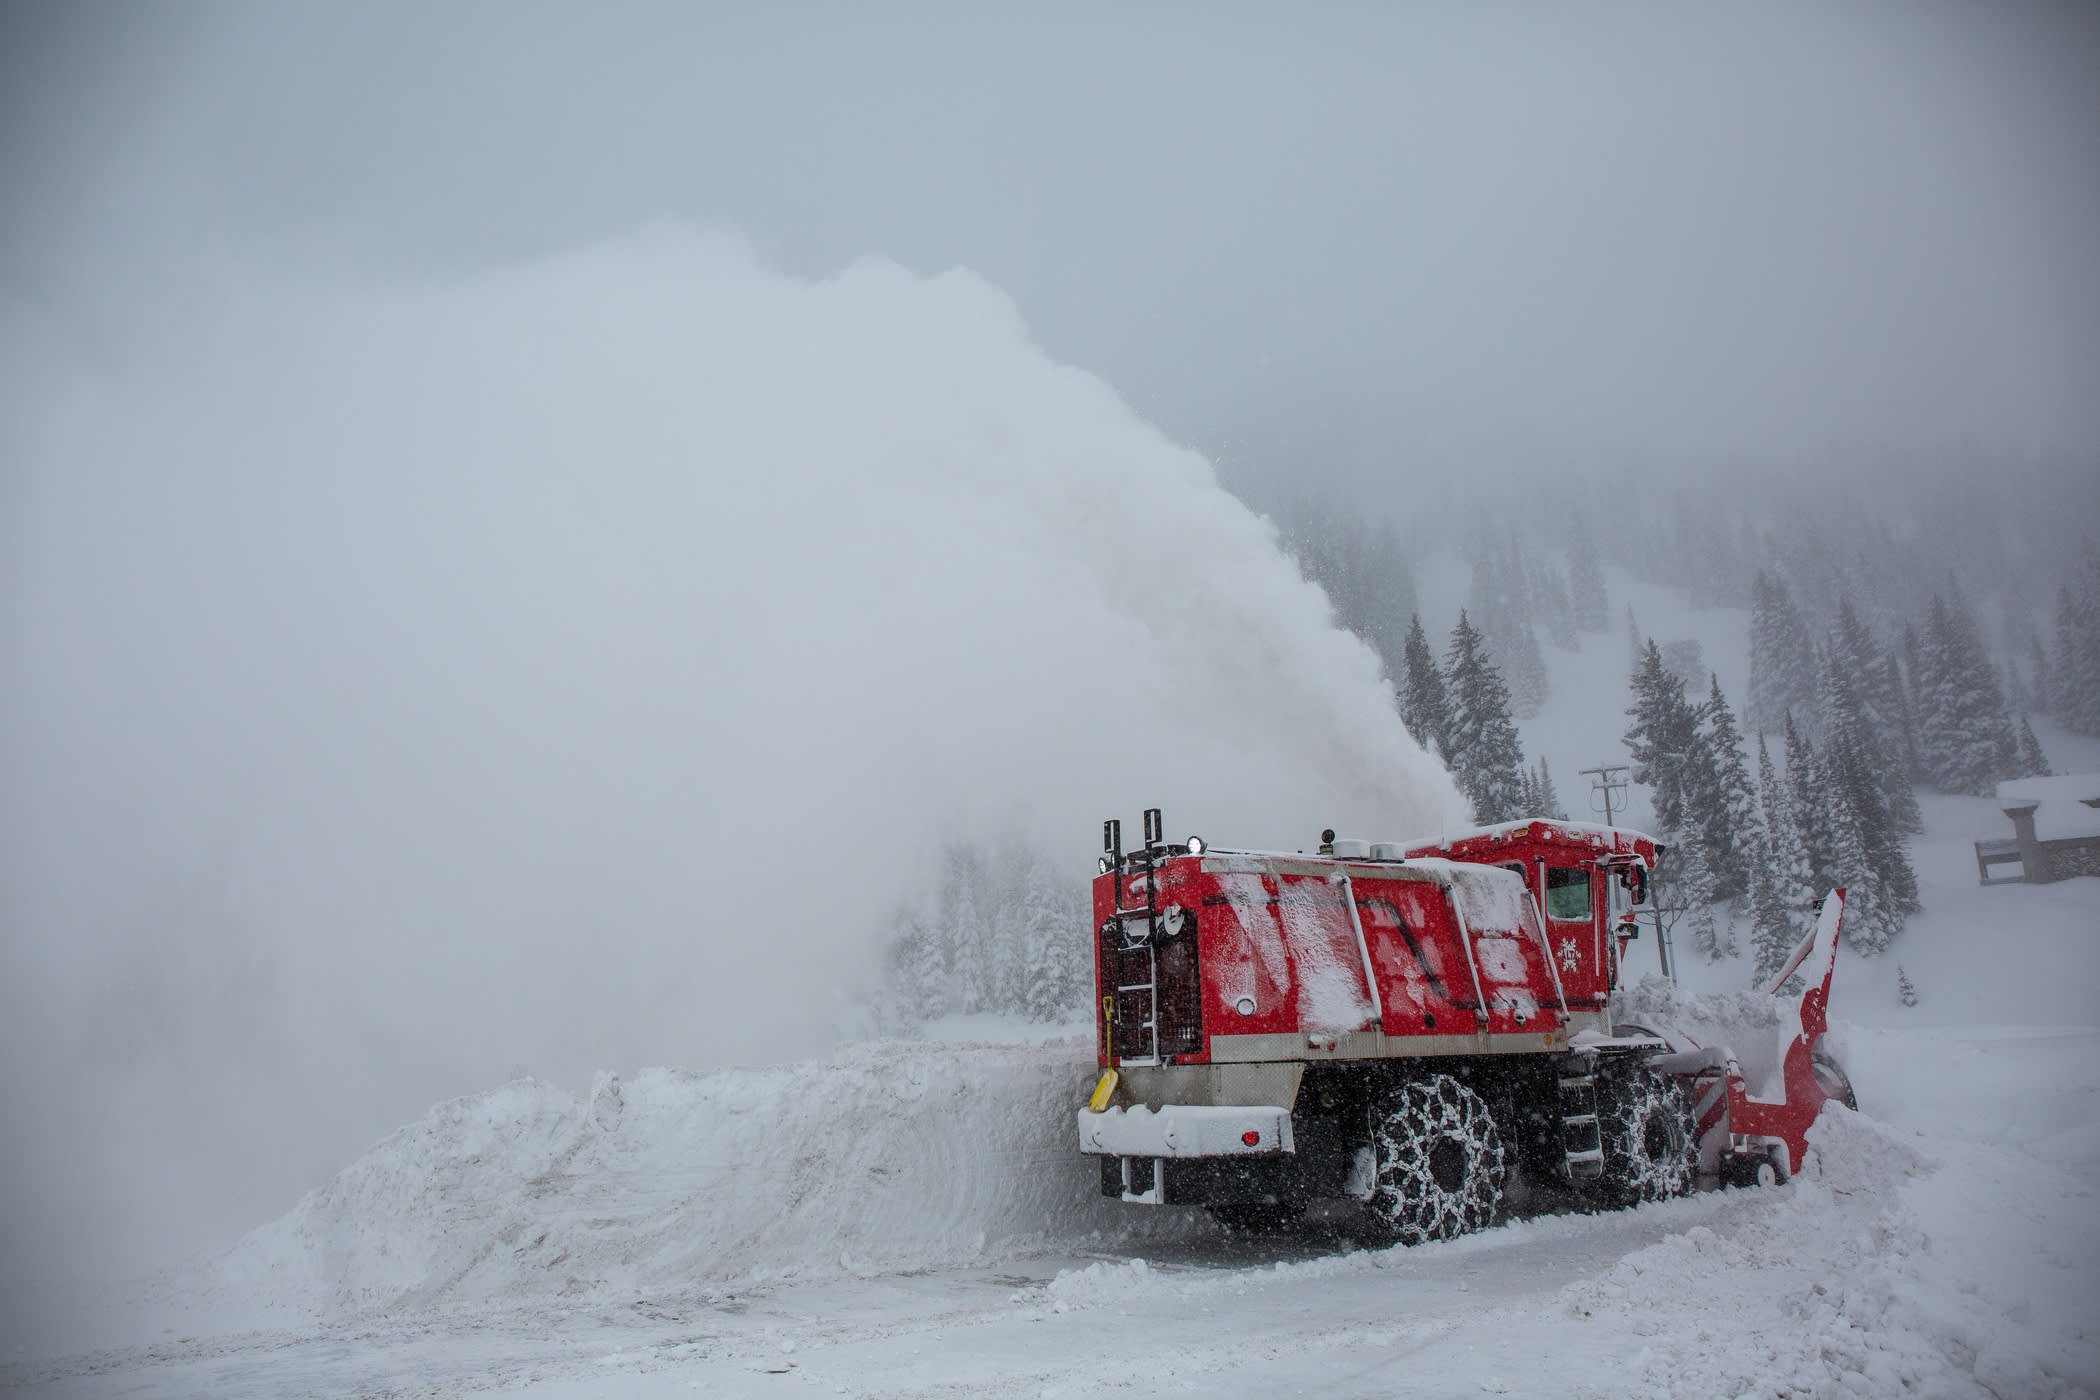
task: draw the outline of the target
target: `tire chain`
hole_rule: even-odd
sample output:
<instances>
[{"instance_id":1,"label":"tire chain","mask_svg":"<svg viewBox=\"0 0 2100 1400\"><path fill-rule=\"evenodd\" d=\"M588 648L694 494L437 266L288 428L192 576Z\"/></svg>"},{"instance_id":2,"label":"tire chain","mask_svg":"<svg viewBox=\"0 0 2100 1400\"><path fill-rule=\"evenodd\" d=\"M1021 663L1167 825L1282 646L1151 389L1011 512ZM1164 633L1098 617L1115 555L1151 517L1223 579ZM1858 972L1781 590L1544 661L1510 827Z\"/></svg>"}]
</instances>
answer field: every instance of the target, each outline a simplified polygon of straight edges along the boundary
<instances>
[{"instance_id":1,"label":"tire chain","mask_svg":"<svg viewBox=\"0 0 2100 1400\"><path fill-rule=\"evenodd\" d=\"M1386 1100L1372 1130L1377 1176L1369 1205L1405 1245L1450 1238L1483 1228L1493 1220L1508 1175L1505 1152L1487 1106L1476 1093L1451 1076L1440 1074L1402 1086ZM1436 1181L1431 1169L1431 1150L1446 1138L1459 1143L1464 1155L1464 1176L1457 1190L1447 1190Z\"/></svg>"},{"instance_id":2,"label":"tire chain","mask_svg":"<svg viewBox=\"0 0 2100 1400\"><path fill-rule=\"evenodd\" d=\"M1605 1102L1599 1105L1600 1139L1605 1155L1602 1187L1618 1203L1630 1204L1667 1199L1688 1193L1695 1183L1698 1152L1697 1119L1689 1096L1679 1081L1642 1065L1610 1076ZM1646 1134L1651 1123L1662 1128L1669 1147L1661 1156L1649 1154Z\"/></svg>"}]
</instances>

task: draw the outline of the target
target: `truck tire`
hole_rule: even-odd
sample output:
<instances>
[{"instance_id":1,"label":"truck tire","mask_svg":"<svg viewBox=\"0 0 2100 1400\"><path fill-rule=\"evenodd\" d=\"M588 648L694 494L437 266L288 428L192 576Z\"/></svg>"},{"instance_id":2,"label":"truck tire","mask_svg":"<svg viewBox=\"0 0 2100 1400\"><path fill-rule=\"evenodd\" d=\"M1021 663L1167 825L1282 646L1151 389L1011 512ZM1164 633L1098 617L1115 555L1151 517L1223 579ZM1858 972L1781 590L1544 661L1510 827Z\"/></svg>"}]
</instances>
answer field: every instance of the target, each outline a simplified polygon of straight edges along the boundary
<instances>
[{"instance_id":1,"label":"truck tire","mask_svg":"<svg viewBox=\"0 0 2100 1400\"><path fill-rule=\"evenodd\" d=\"M1687 1194L1695 1183L1698 1159L1697 1117L1689 1094L1679 1080L1634 1061L1597 1073L1598 1123L1604 1162L1596 1190L1613 1205L1630 1205Z\"/></svg>"},{"instance_id":2,"label":"truck tire","mask_svg":"<svg viewBox=\"0 0 2100 1400\"><path fill-rule=\"evenodd\" d=\"M1497 1211L1507 1177L1506 1155L1491 1114L1481 1097L1452 1076L1440 1074L1399 1086L1375 1106L1370 1130L1375 1177L1367 1208L1380 1227L1404 1245L1451 1238L1488 1226Z\"/></svg>"}]
</instances>

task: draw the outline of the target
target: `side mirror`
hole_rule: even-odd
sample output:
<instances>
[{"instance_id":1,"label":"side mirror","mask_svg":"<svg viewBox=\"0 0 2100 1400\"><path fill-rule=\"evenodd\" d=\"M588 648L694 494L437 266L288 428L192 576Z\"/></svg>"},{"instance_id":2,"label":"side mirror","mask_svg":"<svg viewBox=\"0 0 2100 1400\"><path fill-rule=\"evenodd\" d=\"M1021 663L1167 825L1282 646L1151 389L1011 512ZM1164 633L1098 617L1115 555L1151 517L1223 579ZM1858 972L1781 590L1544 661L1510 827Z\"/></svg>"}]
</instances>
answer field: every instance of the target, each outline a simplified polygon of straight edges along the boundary
<instances>
[{"instance_id":1,"label":"side mirror","mask_svg":"<svg viewBox=\"0 0 2100 1400\"><path fill-rule=\"evenodd\" d=\"M1627 865L1620 868L1618 878L1622 888L1626 891L1629 904L1637 906L1647 903L1648 894L1648 879L1645 867L1638 865Z\"/></svg>"}]
</instances>

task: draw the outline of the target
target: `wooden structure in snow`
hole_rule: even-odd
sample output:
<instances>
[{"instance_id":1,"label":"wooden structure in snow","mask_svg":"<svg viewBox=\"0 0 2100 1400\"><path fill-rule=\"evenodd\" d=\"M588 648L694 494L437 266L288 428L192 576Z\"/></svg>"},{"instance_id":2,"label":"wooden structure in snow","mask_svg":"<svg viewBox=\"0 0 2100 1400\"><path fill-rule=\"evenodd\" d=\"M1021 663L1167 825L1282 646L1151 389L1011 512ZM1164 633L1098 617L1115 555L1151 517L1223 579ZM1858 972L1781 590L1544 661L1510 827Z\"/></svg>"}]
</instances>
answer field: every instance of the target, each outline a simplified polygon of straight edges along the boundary
<instances>
[{"instance_id":1,"label":"wooden structure in snow","mask_svg":"<svg viewBox=\"0 0 2100 1400\"><path fill-rule=\"evenodd\" d=\"M2017 882L2046 883L2081 875L2100 876L2100 773L2011 780L1997 785L1996 798L2013 825L2013 838L1975 842L1980 884ZM1993 874L1993 867L2019 866L2018 874Z\"/></svg>"}]
</instances>

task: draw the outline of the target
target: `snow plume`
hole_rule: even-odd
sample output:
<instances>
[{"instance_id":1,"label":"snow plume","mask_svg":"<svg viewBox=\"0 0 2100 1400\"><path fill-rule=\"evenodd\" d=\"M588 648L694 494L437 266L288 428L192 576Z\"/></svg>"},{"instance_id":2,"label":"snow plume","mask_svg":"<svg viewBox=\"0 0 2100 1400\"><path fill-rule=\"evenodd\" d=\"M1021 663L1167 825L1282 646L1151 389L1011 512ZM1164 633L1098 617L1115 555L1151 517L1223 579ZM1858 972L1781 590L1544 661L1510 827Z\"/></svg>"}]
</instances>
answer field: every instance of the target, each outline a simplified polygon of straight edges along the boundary
<instances>
[{"instance_id":1,"label":"snow plume","mask_svg":"<svg viewBox=\"0 0 2100 1400\"><path fill-rule=\"evenodd\" d=\"M1395 838L1463 818L1448 780L1404 733L1378 665L1200 457L1163 439L1098 380L1043 356L1004 297L967 272L924 278L875 262L817 283L772 274L730 239L663 229L570 256L420 289L215 295L208 315L137 315L152 332L89 352L16 314L0 346L5 596L0 704L8 1209L0 1251L24 1260L34 1218L165 1251L270 1216L369 1141L437 1099L499 1083L515 1066L579 1087L593 1069L798 1058L854 1033L892 909L928 879L941 841L966 828L1020 828L1084 873L1103 817L1164 805L1173 834L1302 847L1325 824Z\"/></svg>"}]
</instances>

